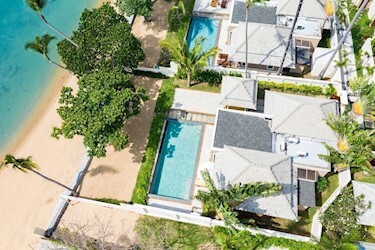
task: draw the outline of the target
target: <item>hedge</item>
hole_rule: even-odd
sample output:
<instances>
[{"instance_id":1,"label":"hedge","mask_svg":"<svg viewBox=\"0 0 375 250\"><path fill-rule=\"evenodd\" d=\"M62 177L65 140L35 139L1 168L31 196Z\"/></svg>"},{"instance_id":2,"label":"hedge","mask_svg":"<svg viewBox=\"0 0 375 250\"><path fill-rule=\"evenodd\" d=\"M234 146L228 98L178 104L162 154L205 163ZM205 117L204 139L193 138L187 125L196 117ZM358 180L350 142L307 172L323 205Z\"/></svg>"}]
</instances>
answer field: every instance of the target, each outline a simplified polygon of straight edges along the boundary
<instances>
[{"instance_id":1,"label":"hedge","mask_svg":"<svg viewBox=\"0 0 375 250\"><path fill-rule=\"evenodd\" d=\"M150 187L151 174L157 151L162 131L164 120L164 116L165 112L171 108L173 102L175 86L174 83L174 78L170 78L163 81L156 104L154 112L155 114L151 127L149 136L148 141L145 152L137 178L136 184L132 194L131 202L139 204L147 204L148 193L149 185Z\"/></svg>"},{"instance_id":2,"label":"hedge","mask_svg":"<svg viewBox=\"0 0 375 250\"><path fill-rule=\"evenodd\" d=\"M302 94L307 95L324 95L325 91L322 87L318 86L313 86L307 85L301 84L303 85L298 85L291 83L278 83L266 81L258 81L258 88L261 89L266 89L283 92L290 93Z\"/></svg>"},{"instance_id":3,"label":"hedge","mask_svg":"<svg viewBox=\"0 0 375 250\"><path fill-rule=\"evenodd\" d=\"M128 202L120 200L108 198L94 198L93 200L97 201L111 204L120 205L122 203L128 203Z\"/></svg>"}]
</instances>

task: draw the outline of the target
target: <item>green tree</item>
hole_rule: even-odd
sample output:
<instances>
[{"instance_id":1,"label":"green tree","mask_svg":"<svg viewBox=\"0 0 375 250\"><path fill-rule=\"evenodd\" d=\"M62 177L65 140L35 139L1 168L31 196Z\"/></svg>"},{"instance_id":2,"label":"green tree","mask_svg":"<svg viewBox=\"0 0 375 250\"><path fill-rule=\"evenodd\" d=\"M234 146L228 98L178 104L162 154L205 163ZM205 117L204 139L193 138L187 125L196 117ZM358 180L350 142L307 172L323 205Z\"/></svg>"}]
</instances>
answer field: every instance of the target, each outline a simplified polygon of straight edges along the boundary
<instances>
[{"instance_id":1,"label":"green tree","mask_svg":"<svg viewBox=\"0 0 375 250\"><path fill-rule=\"evenodd\" d=\"M30 42L27 42L25 45L25 49L27 50L31 50L40 54L43 55L46 60L52 64L53 64L63 69L68 70L67 68L51 60L48 55L49 51L48 46L51 41L57 38L48 34L46 34L41 37L37 36L34 41Z\"/></svg>"},{"instance_id":2,"label":"green tree","mask_svg":"<svg viewBox=\"0 0 375 250\"><path fill-rule=\"evenodd\" d=\"M208 192L199 190L196 198L201 201L206 205L214 206L223 217L226 224L227 225L234 229L234 226L241 224L237 217L237 213L233 211L233 207L241 203L247 199L249 199L255 196L267 196L276 193L281 190L281 186L277 184L273 183L264 183L260 182L243 184L235 184L231 187L225 190L218 190L215 186L209 172L207 170L200 172L203 178L209 191Z\"/></svg>"},{"instance_id":3,"label":"green tree","mask_svg":"<svg viewBox=\"0 0 375 250\"><path fill-rule=\"evenodd\" d=\"M58 42L58 51L63 61L70 70L79 76L101 69L110 70L115 68L128 69L132 69L137 67L139 62L144 59L144 54L142 50L140 41L136 39L131 32L131 28L124 16L119 14L108 4L103 4L100 8L89 10L84 10L81 16L79 26L77 30L73 32L72 38L80 44L79 49L72 46L65 40Z\"/></svg>"},{"instance_id":4,"label":"green tree","mask_svg":"<svg viewBox=\"0 0 375 250\"><path fill-rule=\"evenodd\" d=\"M151 16L153 8L153 4L152 0L116 0L116 5L119 9L122 14L126 14L128 16L134 15L134 19L136 15L144 16L145 20L149 20Z\"/></svg>"},{"instance_id":5,"label":"green tree","mask_svg":"<svg viewBox=\"0 0 375 250\"><path fill-rule=\"evenodd\" d=\"M219 50L216 48L212 48L204 53L202 50L202 43L206 39L202 37L198 37L195 41L194 47L190 50L187 44L187 42L180 39L174 33L170 35L164 40L160 42L160 46L168 50L171 54L172 59L179 64L182 71L186 73L187 77L187 84L190 88L192 77L200 70L204 67L208 65L209 58L213 57Z\"/></svg>"},{"instance_id":6,"label":"green tree","mask_svg":"<svg viewBox=\"0 0 375 250\"><path fill-rule=\"evenodd\" d=\"M84 139L84 144L89 150L88 152L90 156L102 157L106 155L106 146L111 145L117 150L124 149L128 141L128 137L123 130L124 124L129 118L140 113L140 104L148 98L143 88L135 88L131 82L131 76L123 74L120 69L110 71L99 70L90 74L84 75L79 79L78 84L79 89L76 95L73 94L73 89L69 87L64 87L61 92L61 96L59 102L61 105L57 111L63 121L61 128L53 127L52 136L58 138L62 135L66 138L73 138L74 135L81 135Z\"/></svg>"},{"instance_id":7,"label":"green tree","mask_svg":"<svg viewBox=\"0 0 375 250\"><path fill-rule=\"evenodd\" d=\"M38 13L41 19L45 22L47 26L57 33L65 39L67 39L70 43L76 47L78 47L78 46L75 42L58 30L48 22L44 15L42 11L45 6L46 6L47 2L47 0L26 0L26 3L29 8Z\"/></svg>"},{"instance_id":8,"label":"green tree","mask_svg":"<svg viewBox=\"0 0 375 250\"><path fill-rule=\"evenodd\" d=\"M369 172L375 174L374 170L370 163L375 157L373 152L375 148L375 130L365 130L361 129L359 124L346 114L342 116L330 116L326 121L327 124L339 137L337 145L337 149L326 143L323 143L329 152L329 155L318 155L323 159L333 164L339 170L349 168L349 167L358 168Z\"/></svg>"},{"instance_id":9,"label":"green tree","mask_svg":"<svg viewBox=\"0 0 375 250\"><path fill-rule=\"evenodd\" d=\"M365 211L371 207L371 204L366 204L364 201L364 195L355 197L353 193L353 189L350 185L350 187L344 187L339 195L335 200L328 208L324 213L319 214L319 218L327 233L327 237L337 241L341 240L341 243L348 243L357 241L363 229L361 225L357 222L358 216L362 215Z\"/></svg>"},{"instance_id":10,"label":"green tree","mask_svg":"<svg viewBox=\"0 0 375 250\"><path fill-rule=\"evenodd\" d=\"M25 173L29 172L30 171L47 180L53 183L70 191L75 194L76 194L76 192L67 186L44 175L37 171L39 169L36 163L33 162L30 156L26 158L17 158L12 155L8 154L4 157L4 161L0 163L0 168L10 166L14 169L19 170Z\"/></svg>"},{"instance_id":11,"label":"green tree","mask_svg":"<svg viewBox=\"0 0 375 250\"><path fill-rule=\"evenodd\" d=\"M186 11L185 6L183 1L179 1L177 4L172 7L168 13L168 22L170 23L174 20L175 16L180 24L182 21L181 19L183 15L186 15Z\"/></svg>"},{"instance_id":12,"label":"green tree","mask_svg":"<svg viewBox=\"0 0 375 250\"><path fill-rule=\"evenodd\" d=\"M245 76L248 77L248 19L249 11L250 7L257 3L265 4L266 0L246 0L246 4L245 2L246 7L245 24Z\"/></svg>"}]
</instances>

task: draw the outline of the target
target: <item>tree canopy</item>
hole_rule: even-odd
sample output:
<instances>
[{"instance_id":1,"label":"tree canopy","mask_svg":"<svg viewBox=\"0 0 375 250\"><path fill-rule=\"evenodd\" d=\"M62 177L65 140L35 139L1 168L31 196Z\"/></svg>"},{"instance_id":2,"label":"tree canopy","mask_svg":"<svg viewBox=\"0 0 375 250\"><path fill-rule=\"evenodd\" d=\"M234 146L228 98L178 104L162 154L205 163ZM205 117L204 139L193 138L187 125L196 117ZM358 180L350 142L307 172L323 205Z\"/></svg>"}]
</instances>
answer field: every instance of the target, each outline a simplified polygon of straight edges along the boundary
<instances>
[{"instance_id":1,"label":"tree canopy","mask_svg":"<svg viewBox=\"0 0 375 250\"><path fill-rule=\"evenodd\" d=\"M119 9L121 13L125 14L128 16L134 15L138 15L143 16L146 20L150 18L152 13L153 7L153 5L152 0L116 0L116 5Z\"/></svg>"},{"instance_id":2,"label":"tree canopy","mask_svg":"<svg viewBox=\"0 0 375 250\"><path fill-rule=\"evenodd\" d=\"M104 4L100 7L92 10L84 10L81 17L78 29L73 32L72 39L80 45L78 48L74 46L66 40L63 40L58 43L58 52L62 58L62 61L66 64L67 68L79 76L101 69L109 70L117 67L122 68L136 68L139 62L144 60L144 54L141 48L141 43L131 32L131 28L125 17L119 14L108 4Z\"/></svg>"},{"instance_id":3,"label":"tree canopy","mask_svg":"<svg viewBox=\"0 0 375 250\"><path fill-rule=\"evenodd\" d=\"M89 155L92 156L102 157L106 155L106 146L113 145L116 150L120 150L124 149L129 139L123 129L125 121L131 117L140 113L140 103L148 98L143 88L135 88L131 82L132 75L123 74L119 68L111 71L99 70L90 74L83 75L78 82L79 89L77 94L73 94L73 89L69 87L64 87L61 92L61 96L59 102L61 105L57 111L63 121L60 128L54 127L51 135L57 138L61 136L72 139L74 135L82 135L84 138L84 144L89 150Z\"/></svg>"}]
</instances>

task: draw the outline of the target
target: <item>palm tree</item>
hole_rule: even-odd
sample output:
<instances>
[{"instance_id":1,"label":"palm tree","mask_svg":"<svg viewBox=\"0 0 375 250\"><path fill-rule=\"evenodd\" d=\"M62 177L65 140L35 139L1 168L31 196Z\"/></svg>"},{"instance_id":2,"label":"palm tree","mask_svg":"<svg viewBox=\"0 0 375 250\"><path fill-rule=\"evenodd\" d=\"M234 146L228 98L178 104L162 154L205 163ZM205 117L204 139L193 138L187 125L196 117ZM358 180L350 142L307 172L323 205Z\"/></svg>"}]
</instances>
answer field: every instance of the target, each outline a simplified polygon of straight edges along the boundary
<instances>
[{"instance_id":1,"label":"palm tree","mask_svg":"<svg viewBox=\"0 0 375 250\"><path fill-rule=\"evenodd\" d=\"M206 170L201 172L202 177L204 180L208 189L208 192L199 190L196 198L204 203L207 203L214 206L217 210L222 216L226 225L230 226L233 232L237 232L234 227L236 225L242 225L237 217L237 213L233 209L233 207L252 197L257 196L266 196L274 194L280 191L282 187L275 183L264 183L260 182L243 184L235 184L231 187L226 190L218 190L215 186L209 172Z\"/></svg>"},{"instance_id":2,"label":"palm tree","mask_svg":"<svg viewBox=\"0 0 375 250\"><path fill-rule=\"evenodd\" d=\"M31 9L39 14L40 18L45 22L47 26L53 30L61 36L66 39L73 45L76 47L78 47L78 45L68 37L62 33L54 27L48 22L43 14L42 9L46 6L47 2L46 0L26 0L26 3L30 8Z\"/></svg>"},{"instance_id":3,"label":"palm tree","mask_svg":"<svg viewBox=\"0 0 375 250\"><path fill-rule=\"evenodd\" d=\"M245 24L245 53L245 77L249 76L248 75L248 14L250 7L256 3L260 3L262 4L266 2L266 0L246 0L246 4L245 2L246 7Z\"/></svg>"},{"instance_id":4,"label":"palm tree","mask_svg":"<svg viewBox=\"0 0 375 250\"><path fill-rule=\"evenodd\" d=\"M348 114L344 114L343 116L330 116L326 121L327 125L338 134L339 138L337 145L337 149L326 143L323 143L329 152L329 155L319 155L319 157L333 164L337 170L345 169L351 167L361 169L375 175L375 171L370 162L375 156L373 152L375 148L375 130L364 130L360 129L360 124L356 122L353 118L348 116Z\"/></svg>"},{"instance_id":5,"label":"palm tree","mask_svg":"<svg viewBox=\"0 0 375 250\"><path fill-rule=\"evenodd\" d=\"M181 15L185 15L186 13L186 11L185 6L183 1L179 1L178 4L173 6L168 13L168 21L170 24L175 16L176 16L180 24L181 22Z\"/></svg>"},{"instance_id":6,"label":"palm tree","mask_svg":"<svg viewBox=\"0 0 375 250\"><path fill-rule=\"evenodd\" d=\"M77 194L76 192L67 186L48 177L38 172L38 167L36 163L32 162L31 156L30 156L26 158L16 158L12 155L8 154L5 157L4 161L0 163L0 169L5 166L11 165L12 167L13 168L21 171L25 173L26 173L30 171L45 179L58 185L70 191L75 195Z\"/></svg>"},{"instance_id":7,"label":"palm tree","mask_svg":"<svg viewBox=\"0 0 375 250\"><path fill-rule=\"evenodd\" d=\"M332 52L330 57L325 66L322 70L317 77L318 80L321 80L335 57L336 53L340 50L342 45L346 39L357 20L360 16L362 12L369 2L369 0L364 0L359 8L356 13L340 40L336 46L336 49Z\"/></svg>"},{"instance_id":8,"label":"palm tree","mask_svg":"<svg viewBox=\"0 0 375 250\"><path fill-rule=\"evenodd\" d=\"M52 64L53 64L61 68L69 71L67 68L51 60L48 55L49 50L48 47L49 43L53 40L56 39L55 37L48 34L46 34L41 37L37 36L36 36L35 40L31 42L27 42L25 45L25 49L34 51L44 56L44 58Z\"/></svg>"},{"instance_id":9,"label":"palm tree","mask_svg":"<svg viewBox=\"0 0 375 250\"><path fill-rule=\"evenodd\" d=\"M209 59L216 54L220 50L217 48L212 48L207 51L202 51L202 44L206 38L198 37L195 41L194 47L190 50L188 46L186 41L183 41L177 37L175 33L173 33L160 43L160 46L166 49L170 52L172 57L176 62L180 64L181 69L186 72L187 78L187 84L189 88L191 85L191 80L197 71L208 65Z\"/></svg>"}]
</instances>

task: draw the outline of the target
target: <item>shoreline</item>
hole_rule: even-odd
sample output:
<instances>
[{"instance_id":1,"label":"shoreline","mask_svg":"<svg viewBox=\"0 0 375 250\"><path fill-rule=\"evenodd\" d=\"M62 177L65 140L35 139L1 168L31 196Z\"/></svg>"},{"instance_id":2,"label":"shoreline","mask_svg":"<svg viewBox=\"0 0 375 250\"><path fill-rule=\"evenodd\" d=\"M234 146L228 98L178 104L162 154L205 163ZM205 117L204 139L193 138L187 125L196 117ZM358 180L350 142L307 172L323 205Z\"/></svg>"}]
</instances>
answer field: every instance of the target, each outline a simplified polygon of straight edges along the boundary
<instances>
[{"instance_id":1,"label":"shoreline","mask_svg":"<svg viewBox=\"0 0 375 250\"><path fill-rule=\"evenodd\" d=\"M24 141L29 137L33 130L36 126L38 122L40 117L48 110L51 105L58 101L62 87L68 85L75 76L72 74L64 70L65 69L56 68L50 80L48 80L49 83L46 88L42 91L40 100L38 100L36 104L20 126L11 138L10 141L5 144L4 148L0 148L0 159L4 158L6 154L13 154L18 151ZM114 6L114 0L97 0L96 4L93 4L92 8L96 8L107 2ZM52 126L50 131L52 133Z\"/></svg>"}]
</instances>

